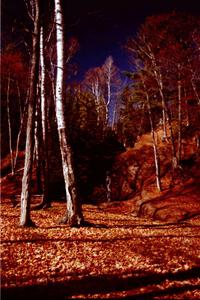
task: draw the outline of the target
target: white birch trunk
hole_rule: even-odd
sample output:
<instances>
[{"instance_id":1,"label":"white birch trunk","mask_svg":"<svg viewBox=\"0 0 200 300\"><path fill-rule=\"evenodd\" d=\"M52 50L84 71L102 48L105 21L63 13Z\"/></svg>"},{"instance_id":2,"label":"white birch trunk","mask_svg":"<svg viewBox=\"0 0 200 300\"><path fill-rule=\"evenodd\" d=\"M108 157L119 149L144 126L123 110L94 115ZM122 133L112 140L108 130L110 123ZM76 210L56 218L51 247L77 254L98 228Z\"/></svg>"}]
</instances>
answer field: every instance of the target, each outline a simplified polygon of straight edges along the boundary
<instances>
[{"instance_id":1,"label":"white birch trunk","mask_svg":"<svg viewBox=\"0 0 200 300\"><path fill-rule=\"evenodd\" d=\"M40 87L38 82L37 93L37 99L35 115L35 123L34 138L35 142L34 153L34 160L36 171L37 192L38 194L42 194L42 170L41 166L42 158L41 160L42 145L41 126L41 111L40 92Z\"/></svg>"},{"instance_id":2,"label":"white birch trunk","mask_svg":"<svg viewBox=\"0 0 200 300\"><path fill-rule=\"evenodd\" d=\"M109 56L105 62L104 66L104 70L106 78L107 89L107 93L106 110L106 126L108 126L109 120L109 108L111 101L111 86L112 72L113 64L113 60L111 56Z\"/></svg>"},{"instance_id":3,"label":"white birch trunk","mask_svg":"<svg viewBox=\"0 0 200 300\"><path fill-rule=\"evenodd\" d=\"M55 93L56 103L56 108L55 106L56 112L57 124L58 130L66 127L65 122L64 116L63 97L64 72L64 43L63 22L63 18L61 4L61 0L55 0L55 12L56 32L56 40L57 60L57 64L56 85L56 89Z\"/></svg>"},{"instance_id":4,"label":"white birch trunk","mask_svg":"<svg viewBox=\"0 0 200 300\"><path fill-rule=\"evenodd\" d=\"M153 69L154 76L159 88L159 93L161 98L162 108L163 127L163 140L166 140L167 138L167 124L166 107L166 103L163 92L163 86L162 75L160 72L159 68L158 68L156 59L153 52L152 53L151 47L147 42L147 48L149 52L148 57L150 58Z\"/></svg>"},{"instance_id":5,"label":"white birch trunk","mask_svg":"<svg viewBox=\"0 0 200 300\"><path fill-rule=\"evenodd\" d=\"M155 78L159 87L159 93L161 98L162 108L162 116L163 132L163 140L165 141L167 138L167 125L166 108L166 104L163 92L163 86L161 74L158 73L156 63L154 62L153 61L154 71Z\"/></svg>"},{"instance_id":6,"label":"white birch trunk","mask_svg":"<svg viewBox=\"0 0 200 300\"><path fill-rule=\"evenodd\" d=\"M108 95L107 96L106 111L106 126L108 126L109 118L109 108L111 100L111 65L109 65L108 73L107 84L107 91Z\"/></svg>"},{"instance_id":7,"label":"white birch trunk","mask_svg":"<svg viewBox=\"0 0 200 300\"><path fill-rule=\"evenodd\" d=\"M162 189L161 187L160 172L160 164L158 151L156 141L155 132L153 122L151 107L150 98L149 100L149 95L146 88L145 82L143 80L143 84L145 91L146 99L148 111L150 124L151 128L151 132L153 145L154 157L155 166L156 184L159 191L160 193Z\"/></svg>"},{"instance_id":8,"label":"white birch trunk","mask_svg":"<svg viewBox=\"0 0 200 300\"><path fill-rule=\"evenodd\" d=\"M64 223L67 222L72 226L80 226L83 221L83 217L81 208L81 204L78 198L77 189L74 174L72 158L72 151L69 145L67 140L65 119L64 116L64 107L63 103L64 85L64 36L63 29L64 31L63 21L63 17L61 4L61 0L55 0L55 11L56 33L57 64L56 86L55 97L56 98L55 105L56 115L58 131L60 146L62 161L63 173L65 185L67 206L67 211L65 216L63 220Z\"/></svg>"},{"instance_id":9,"label":"white birch trunk","mask_svg":"<svg viewBox=\"0 0 200 300\"><path fill-rule=\"evenodd\" d=\"M43 28L41 25L40 32L40 80L41 78L40 84L41 102L41 110L42 128L43 142L47 141L46 140L46 112L47 106L45 94L45 72L44 53L44 49L43 32Z\"/></svg>"}]
</instances>

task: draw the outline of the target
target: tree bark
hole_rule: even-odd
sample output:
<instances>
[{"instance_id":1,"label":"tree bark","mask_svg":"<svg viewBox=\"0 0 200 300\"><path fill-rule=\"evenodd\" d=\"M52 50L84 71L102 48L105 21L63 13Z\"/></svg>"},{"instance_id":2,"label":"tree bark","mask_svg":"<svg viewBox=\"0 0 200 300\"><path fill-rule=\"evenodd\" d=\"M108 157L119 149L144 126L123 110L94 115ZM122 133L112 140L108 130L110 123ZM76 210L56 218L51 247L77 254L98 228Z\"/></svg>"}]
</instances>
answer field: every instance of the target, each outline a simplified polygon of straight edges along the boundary
<instances>
[{"instance_id":1,"label":"tree bark","mask_svg":"<svg viewBox=\"0 0 200 300\"><path fill-rule=\"evenodd\" d=\"M116 101L114 106L113 109L112 122L111 127L113 132L115 132L116 119L117 113L117 101Z\"/></svg>"},{"instance_id":2,"label":"tree bark","mask_svg":"<svg viewBox=\"0 0 200 300\"><path fill-rule=\"evenodd\" d=\"M162 104L162 108L163 124L163 140L166 140L167 138L167 124L166 120L167 122L166 113L166 105L163 93L163 90L160 86L159 91L161 98Z\"/></svg>"},{"instance_id":3,"label":"tree bark","mask_svg":"<svg viewBox=\"0 0 200 300\"><path fill-rule=\"evenodd\" d=\"M155 133L153 122L151 106L151 101L150 103L149 95L147 91L146 86L143 80L143 84L145 91L146 99L147 103L147 107L148 111L150 124L151 130L151 132L153 144L154 158L155 166L156 184L159 191L160 193L162 190L161 186L160 173L160 163L158 151L156 142Z\"/></svg>"},{"instance_id":4,"label":"tree bark","mask_svg":"<svg viewBox=\"0 0 200 300\"><path fill-rule=\"evenodd\" d=\"M112 181L111 177L109 173L109 171L107 171L106 174L106 194L107 202L111 202L111 185Z\"/></svg>"},{"instance_id":5,"label":"tree bark","mask_svg":"<svg viewBox=\"0 0 200 300\"><path fill-rule=\"evenodd\" d=\"M178 154L177 152L178 165L180 165L181 158L182 142L182 113L181 92L181 82L182 81L178 80Z\"/></svg>"},{"instance_id":6,"label":"tree bark","mask_svg":"<svg viewBox=\"0 0 200 300\"><path fill-rule=\"evenodd\" d=\"M21 203L20 226L32 226L33 224L30 214L31 187L32 169L33 162L34 142L34 122L36 102L37 88L38 69L39 59L39 39L40 17L40 0L35 0L34 3L35 7L34 26L34 32L32 38L32 53L31 64L30 83L30 87L28 109L27 126L26 137L25 160L24 171L22 181Z\"/></svg>"},{"instance_id":7,"label":"tree bark","mask_svg":"<svg viewBox=\"0 0 200 300\"><path fill-rule=\"evenodd\" d=\"M72 156L72 150L69 144L67 139L65 118L64 117L64 107L63 103L64 85L64 37L63 30L64 32L63 17L63 13L61 5L61 0L55 0L55 11L56 33L57 64L56 85L56 99L55 103L56 115L58 131L60 146L62 161L63 173L65 185L66 194L67 208L66 213L63 219L64 223L68 222L72 226L80 226L83 222L83 216L82 212L81 203L78 197L77 187L75 179L74 172Z\"/></svg>"},{"instance_id":8,"label":"tree bark","mask_svg":"<svg viewBox=\"0 0 200 300\"><path fill-rule=\"evenodd\" d=\"M10 94L10 73L8 78L7 93L7 116L8 122L9 142L10 155L11 171L12 175L14 175L14 162L13 158L12 141L12 131L11 127L10 112L10 104L9 100Z\"/></svg>"},{"instance_id":9,"label":"tree bark","mask_svg":"<svg viewBox=\"0 0 200 300\"><path fill-rule=\"evenodd\" d=\"M20 117L20 125L22 122L23 115L22 111L21 96L19 85L17 81L16 80L16 84L18 96L19 107Z\"/></svg>"},{"instance_id":10,"label":"tree bark","mask_svg":"<svg viewBox=\"0 0 200 300\"><path fill-rule=\"evenodd\" d=\"M162 75L157 65L157 62L153 52L149 44L147 42L147 48L149 52L149 53L148 57L150 58L153 69L154 77L158 85L160 97L161 97L162 110L163 128L163 140L166 140L167 138L167 117L166 106L166 102L164 97L163 88L163 84Z\"/></svg>"},{"instance_id":11,"label":"tree bark","mask_svg":"<svg viewBox=\"0 0 200 300\"><path fill-rule=\"evenodd\" d=\"M23 131L23 127L25 122L26 112L27 114L27 108L28 98L27 96L23 111L21 120L20 125L20 126L17 137L16 147L15 151L14 164L14 171L16 170L17 160L19 152L19 148L20 138Z\"/></svg>"},{"instance_id":12,"label":"tree bark","mask_svg":"<svg viewBox=\"0 0 200 300\"><path fill-rule=\"evenodd\" d=\"M189 127L190 125L190 120L189 116L188 105L187 94L186 87L184 87L184 94L186 109L186 126Z\"/></svg>"},{"instance_id":13,"label":"tree bark","mask_svg":"<svg viewBox=\"0 0 200 300\"><path fill-rule=\"evenodd\" d=\"M172 122L170 113L168 107L167 109L167 113L168 121L170 136L171 143L172 155L172 166L173 172L178 166L178 162L176 154L175 142L173 130L172 126Z\"/></svg>"},{"instance_id":14,"label":"tree bark","mask_svg":"<svg viewBox=\"0 0 200 300\"><path fill-rule=\"evenodd\" d=\"M45 87L46 76L46 72L44 54L44 49L43 26L41 26L40 31L40 99L41 117L42 141L43 157L42 161L43 185L43 199L41 203L37 206L36 205L35 209L50 207L51 205L49 197L49 165L48 144L48 132L47 111L47 101Z\"/></svg>"},{"instance_id":15,"label":"tree bark","mask_svg":"<svg viewBox=\"0 0 200 300\"><path fill-rule=\"evenodd\" d=\"M109 65L107 77L107 95L106 110L106 127L108 127L109 121L109 108L111 100L111 65Z\"/></svg>"},{"instance_id":16,"label":"tree bark","mask_svg":"<svg viewBox=\"0 0 200 300\"><path fill-rule=\"evenodd\" d=\"M35 130L34 137L35 141L34 154L34 159L36 171L37 190L38 195L39 194L42 194L43 190L42 185L42 162L41 157L42 147L41 124L41 111L40 92L40 88L38 83L38 90L36 107L35 116Z\"/></svg>"}]
</instances>

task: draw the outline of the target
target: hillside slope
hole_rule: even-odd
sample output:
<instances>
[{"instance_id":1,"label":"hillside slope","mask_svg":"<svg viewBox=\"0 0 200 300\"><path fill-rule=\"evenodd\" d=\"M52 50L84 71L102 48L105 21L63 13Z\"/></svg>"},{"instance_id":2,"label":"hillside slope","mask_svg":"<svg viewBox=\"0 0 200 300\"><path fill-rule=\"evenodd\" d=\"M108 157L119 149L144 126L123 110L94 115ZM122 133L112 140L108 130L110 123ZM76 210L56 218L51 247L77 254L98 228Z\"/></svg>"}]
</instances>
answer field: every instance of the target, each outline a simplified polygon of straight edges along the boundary
<instances>
[{"instance_id":1,"label":"hillside slope","mask_svg":"<svg viewBox=\"0 0 200 300\"><path fill-rule=\"evenodd\" d=\"M161 178L162 192L158 191L155 181L155 168L153 151L151 134L144 134L139 138L134 147L120 154L116 155L111 171L109 172L110 180L110 195L113 202L109 203L106 198L106 187L93 187L98 193L93 193L90 198L91 203L98 204L102 208L107 208L113 210L119 209L126 212L139 216L146 217L167 222L175 222L184 220L200 214L200 153L193 136L183 140L182 147L182 155L181 168L172 175L171 160L171 147L170 142L161 142L161 136L162 132L158 129L157 134L157 138L161 169ZM9 164L9 157L5 158L2 164L2 172L5 176L1 179L1 193L5 197L21 193L21 181L23 170L24 153L20 152L17 168L19 171L14 177L9 174L5 175ZM37 193L37 186L35 178L35 171L34 169L33 180L33 193Z\"/></svg>"}]
</instances>

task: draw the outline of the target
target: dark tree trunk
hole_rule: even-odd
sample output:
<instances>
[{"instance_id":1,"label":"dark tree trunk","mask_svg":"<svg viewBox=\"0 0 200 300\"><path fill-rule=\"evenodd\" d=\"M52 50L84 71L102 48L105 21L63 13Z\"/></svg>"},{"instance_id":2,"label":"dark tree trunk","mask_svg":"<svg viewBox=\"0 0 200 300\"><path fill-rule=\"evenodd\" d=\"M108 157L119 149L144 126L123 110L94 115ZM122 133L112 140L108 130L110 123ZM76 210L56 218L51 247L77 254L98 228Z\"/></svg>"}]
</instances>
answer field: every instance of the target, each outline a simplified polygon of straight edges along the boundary
<instances>
[{"instance_id":1,"label":"dark tree trunk","mask_svg":"<svg viewBox=\"0 0 200 300\"><path fill-rule=\"evenodd\" d=\"M179 79L178 84L178 154L177 152L178 165L180 165L181 158L182 142L182 111L181 94L181 82Z\"/></svg>"},{"instance_id":2,"label":"dark tree trunk","mask_svg":"<svg viewBox=\"0 0 200 300\"><path fill-rule=\"evenodd\" d=\"M44 32L43 30L44 26L42 26L40 32L40 66L41 88L41 104L42 124L43 150L44 154L43 165L43 172L44 176L43 193L44 197L43 198L44 207L50 207L51 205L49 191L49 162L48 141L48 105L46 93L46 68L45 64L44 45Z\"/></svg>"},{"instance_id":3,"label":"dark tree trunk","mask_svg":"<svg viewBox=\"0 0 200 300\"><path fill-rule=\"evenodd\" d=\"M13 158L12 141L12 131L11 126L10 109L10 103L9 99L10 95L10 81L11 81L10 77L10 73L9 73L7 89L7 114L8 122L9 142L10 156L11 168L11 172L13 176L14 174L14 162Z\"/></svg>"},{"instance_id":4,"label":"dark tree trunk","mask_svg":"<svg viewBox=\"0 0 200 300\"><path fill-rule=\"evenodd\" d=\"M22 111L21 96L19 85L17 81L16 80L16 84L18 96L19 107L20 117L20 125L22 122L23 115Z\"/></svg>"},{"instance_id":5,"label":"dark tree trunk","mask_svg":"<svg viewBox=\"0 0 200 300\"><path fill-rule=\"evenodd\" d=\"M20 125L17 137L16 146L15 152L14 163L14 171L16 171L17 161L19 152L19 148L21 135L24 129L24 125L26 117L27 111L28 96L26 99L26 103L25 103L21 119L20 124Z\"/></svg>"},{"instance_id":6,"label":"dark tree trunk","mask_svg":"<svg viewBox=\"0 0 200 300\"><path fill-rule=\"evenodd\" d=\"M170 136L171 143L172 157L172 166L173 172L178 166L178 162L176 154L175 141L172 125L172 122L170 113L168 107L167 109L167 113L168 121Z\"/></svg>"},{"instance_id":7,"label":"dark tree trunk","mask_svg":"<svg viewBox=\"0 0 200 300\"><path fill-rule=\"evenodd\" d=\"M38 71L39 57L39 39L40 17L40 0L35 0L34 3L35 7L34 26L34 32L32 38L33 45L32 50L31 66L30 81L30 88L28 108L27 126L26 137L25 160L24 171L22 181L21 204L20 226L30 226L34 224L31 220L30 213L31 187L32 169L33 162L34 142L34 122L36 102L37 88Z\"/></svg>"}]
</instances>

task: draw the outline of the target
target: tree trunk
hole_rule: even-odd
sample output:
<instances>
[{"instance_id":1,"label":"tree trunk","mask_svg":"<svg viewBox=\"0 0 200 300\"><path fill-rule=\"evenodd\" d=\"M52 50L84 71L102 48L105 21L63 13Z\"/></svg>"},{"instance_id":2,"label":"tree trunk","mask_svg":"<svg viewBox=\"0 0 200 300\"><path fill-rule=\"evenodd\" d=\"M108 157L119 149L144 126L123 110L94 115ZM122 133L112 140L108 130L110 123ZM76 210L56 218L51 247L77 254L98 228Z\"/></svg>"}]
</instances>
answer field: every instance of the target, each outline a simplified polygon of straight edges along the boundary
<instances>
[{"instance_id":1,"label":"tree trunk","mask_svg":"<svg viewBox=\"0 0 200 300\"><path fill-rule=\"evenodd\" d=\"M153 144L154 158L155 166L156 184L159 191L160 193L162 190L161 186L160 173L160 162L159 157L156 140L155 136L155 132L154 128L152 115L151 104L149 97L149 95L146 89L146 86L143 80L143 83L145 90L148 111L150 124L151 130L151 132Z\"/></svg>"},{"instance_id":2,"label":"tree trunk","mask_svg":"<svg viewBox=\"0 0 200 300\"><path fill-rule=\"evenodd\" d=\"M37 193L40 194L42 194L43 190L42 185L42 170L41 151L42 147L41 128L41 115L40 92L40 88L38 85L38 90L36 107L35 118L35 132L34 136L35 142L34 153L34 157L36 172L37 189Z\"/></svg>"},{"instance_id":3,"label":"tree trunk","mask_svg":"<svg viewBox=\"0 0 200 300\"><path fill-rule=\"evenodd\" d=\"M83 222L83 218L80 199L79 201L78 197L77 188L75 180L74 173L72 157L72 151L70 146L67 140L65 119L64 116L63 98L64 72L64 38L63 13L61 5L61 0L55 0L55 13L56 31L56 35L57 43L56 41L57 53L57 64L56 87L56 99L55 103L58 131L60 146L62 161L63 173L65 185L67 206L67 210L65 216L63 220L64 223L68 222L72 226L80 226Z\"/></svg>"},{"instance_id":4,"label":"tree trunk","mask_svg":"<svg viewBox=\"0 0 200 300\"><path fill-rule=\"evenodd\" d=\"M108 92L106 107L106 125L108 128L109 120L109 108L111 100L111 78L110 78L111 76L109 72L108 76L107 85L107 94Z\"/></svg>"},{"instance_id":5,"label":"tree trunk","mask_svg":"<svg viewBox=\"0 0 200 300\"><path fill-rule=\"evenodd\" d=\"M164 97L163 88L163 84L162 75L157 65L156 59L153 53L149 44L147 44L148 49L150 54L151 61L153 69L154 76L157 83L158 84L159 92L161 98L162 110L163 128L163 140L166 140L167 138L167 117L166 106L166 102Z\"/></svg>"},{"instance_id":6,"label":"tree trunk","mask_svg":"<svg viewBox=\"0 0 200 300\"><path fill-rule=\"evenodd\" d=\"M43 28L41 25L40 32L40 98L41 100L40 105L41 109L42 133L42 141L43 157L42 161L43 179L43 199L41 203L36 207L38 209L46 207L50 207L49 192L49 165L48 144L48 132L47 111L47 101L45 88L46 74L44 55L44 47L43 32Z\"/></svg>"},{"instance_id":7,"label":"tree trunk","mask_svg":"<svg viewBox=\"0 0 200 300\"><path fill-rule=\"evenodd\" d=\"M112 122L111 127L113 132L115 132L116 119L117 111L117 102L116 102L113 109L112 120Z\"/></svg>"},{"instance_id":8,"label":"tree trunk","mask_svg":"<svg viewBox=\"0 0 200 300\"><path fill-rule=\"evenodd\" d=\"M142 107L142 115L140 121L140 125L138 130L137 137L139 137L141 135L143 126L144 125L145 113L145 104L143 104Z\"/></svg>"},{"instance_id":9,"label":"tree trunk","mask_svg":"<svg viewBox=\"0 0 200 300\"><path fill-rule=\"evenodd\" d=\"M16 147L15 151L14 164L14 172L16 169L17 161L19 150L19 148L20 138L23 131L24 121L25 123L25 118L27 111L27 105L28 101L26 98L26 103L25 103L22 115L20 126L17 137Z\"/></svg>"},{"instance_id":10,"label":"tree trunk","mask_svg":"<svg viewBox=\"0 0 200 300\"><path fill-rule=\"evenodd\" d=\"M155 171L156 177L156 184L159 191L160 192L162 191L160 177L160 164L158 152L157 146L156 144L155 133L153 125L152 117L151 113L151 109L148 109L150 123L151 125L151 130L153 145L154 154L154 158L156 173Z\"/></svg>"},{"instance_id":11,"label":"tree trunk","mask_svg":"<svg viewBox=\"0 0 200 300\"><path fill-rule=\"evenodd\" d=\"M170 136L171 141L172 157L172 166L173 172L178 166L178 162L176 154L175 141L173 131L171 117L168 107L167 109L167 113L168 121Z\"/></svg>"},{"instance_id":12,"label":"tree trunk","mask_svg":"<svg viewBox=\"0 0 200 300\"><path fill-rule=\"evenodd\" d=\"M23 115L22 111L21 96L19 85L17 81L16 80L16 84L18 96L19 107L20 117L20 125L22 122Z\"/></svg>"},{"instance_id":13,"label":"tree trunk","mask_svg":"<svg viewBox=\"0 0 200 300\"><path fill-rule=\"evenodd\" d=\"M185 100L186 112L186 126L189 127L190 125L190 121L188 108L188 104L187 95L186 88L184 88L184 96Z\"/></svg>"},{"instance_id":14,"label":"tree trunk","mask_svg":"<svg viewBox=\"0 0 200 300\"><path fill-rule=\"evenodd\" d=\"M180 164L181 158L182 142L182 113L181 96L181 82L179 79L178 84L178 154L177 152L178 165Z\"/></svg>"},{"instance_id":15,"label":"tree trunk","mask_svg":"<svg viewBox=\"0 0 200 300\"><path fill-rule=\"evenodd\" d=\"M24 171L22 181L21 204L20 226L32 226L33 222L31 221L30 212L31 189L32 167L33 163L34 141L34 122L36 101L37 89L38 68L39 60L39 38L40 16L40 0L35 0L34 3L35 8L34 25L34 32L32 38L33 45L32 50L31 66L30 81L30 87L28 109L27 126L26 137L25 160Z\"/></svg>"},{"instance_id":16,"label":"tree trunk","mask_svg":"<svg viewBox=\"0 0 200 300\"><path fill-rule=\"evenodd\" d=\"M162 77L160 73L157 69L157 64L156 64L154 56L152 56L152 65L154 69L154 71L153 69L155 79L158 85L159 93L161 98L162 110L162 117L163 135L163 140L164 142L167 138L167 124L166 107L166 103L163 92L163 86Z\"/></svg>"},{"instance_id":17,"label":"tree trunk","mask_svg":"<svg viewBox=\"0 0 200 300\"><path fill-rule=\"evenodd\" d=\"M10 112L10 105L9 100L10 94L9 96L10 92L10 73L8 78L7 93L7 114L8 124L9 140L10 157L11 168L11 172L13 176L14 174L14 163L13 158L12 141L12 131L11 127Z\"/></svg>"},{"instance_id":18,"label":"tree trunk","mask_svg":"<svg viewBox=\"0 0 200 300\"><path fill-rule=\"evenodd\" d=\"M109 171L107 171L106 174L106 192L107 202L111 202L111 185L112 181L111 177L109 173Z\"/></svg>"},{"instance_id":19,"label":"tree trunk","mask_svg":"<svg viewBox=\"0 0 200 300\"><path fill-rule=\"evenodd\" d=\"M100 98L99 87L99 83L97 79L94 84L92 86L92 90L93 94L95 97L95 102L97 114L97 126L99 126L101 121L100 114Z\"/></svg>"},{"instance_id":20,"label":"tree trunk","mask_svg":"<svg viewBox=\"0 0 200 300\"><path fill-rule=\"evenodd\" d=\"M163 124L163 140L166 140L167 138L167 125L166 110L166 105L164 97L162 88L160 88L159 91L161 98L162 104L162 108Z\"/></svg>"}]
</instances>

